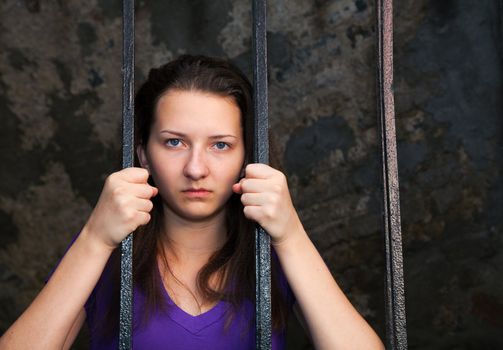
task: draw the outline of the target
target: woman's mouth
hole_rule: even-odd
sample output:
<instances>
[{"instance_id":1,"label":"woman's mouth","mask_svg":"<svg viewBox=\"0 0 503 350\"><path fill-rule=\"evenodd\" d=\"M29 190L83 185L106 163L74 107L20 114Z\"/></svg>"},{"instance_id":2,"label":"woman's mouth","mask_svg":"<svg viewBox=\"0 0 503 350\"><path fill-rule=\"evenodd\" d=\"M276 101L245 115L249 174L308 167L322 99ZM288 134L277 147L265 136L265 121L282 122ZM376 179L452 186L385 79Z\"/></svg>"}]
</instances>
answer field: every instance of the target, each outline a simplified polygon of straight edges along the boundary
<instances>
[{"instance_id":1,"label":"woman's mouth","mask_svg":"<svg viewBox=\"0 0 503 350\"><path fill-rule=\"evenodd\" d=\"M209 194L212 192L206 189L202 188L195 189L197 188L190 188L192 189L183 190L182 192L187 196L191 198L203 198L209 196Z\"/></svg>"}]
</instances>

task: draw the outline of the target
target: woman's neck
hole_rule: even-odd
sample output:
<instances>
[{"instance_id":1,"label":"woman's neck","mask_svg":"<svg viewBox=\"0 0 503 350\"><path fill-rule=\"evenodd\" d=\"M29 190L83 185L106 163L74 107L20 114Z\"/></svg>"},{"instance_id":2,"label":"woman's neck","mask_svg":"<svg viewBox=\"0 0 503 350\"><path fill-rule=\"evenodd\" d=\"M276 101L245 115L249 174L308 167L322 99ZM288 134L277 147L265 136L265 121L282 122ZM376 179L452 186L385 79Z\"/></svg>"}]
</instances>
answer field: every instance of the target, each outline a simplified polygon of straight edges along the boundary
<instances>
[{"instance_id":1,"label":"woman's neck","mask_svg":"<svg viewBox=\"0 0 503 350\"><path fill-rule=\"evenodd\" d=\"M165 250L170 253L170 260L174 258L180 262L187 261L206 261L216 251L224 245L226 238L225 209L205 221L191 221L183 218L175 214L170 210L165 207L164 216Z\"/></svg>"},{"instance_id":2,"label":"woman's neck","mask_svg":"<svg viewBox=\"0 0 503 350\"><path fill-rule=\"evenodd\" d=\"M215 305L216 300L206 300L206 296L200 292L198 285L198 275L202 268L213 254L223 246L226 240L226 211L222 210L206 220L202 221L196 221L184 219L165 206L164 211L164 253L159 262L164 285L170 296L180 308L193 315L197 315L208 310ZM217 288L220 280L221 274L213 274L208 282L211 288Z\"/></svg>"}]
</instances>

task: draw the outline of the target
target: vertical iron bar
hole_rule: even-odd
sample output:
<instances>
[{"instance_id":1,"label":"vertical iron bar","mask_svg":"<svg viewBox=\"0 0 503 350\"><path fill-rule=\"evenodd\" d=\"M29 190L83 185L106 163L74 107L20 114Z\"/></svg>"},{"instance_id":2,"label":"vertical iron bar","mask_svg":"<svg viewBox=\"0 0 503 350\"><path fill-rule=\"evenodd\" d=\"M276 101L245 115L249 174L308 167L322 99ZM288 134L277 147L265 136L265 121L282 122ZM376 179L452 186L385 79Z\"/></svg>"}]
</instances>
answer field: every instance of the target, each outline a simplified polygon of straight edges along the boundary
<instances>
[{"instance_id":1,"label":"vertical iron bar","mask_svg":"<svg viewBox=\"0 0 503 350\"><path fill-rule=\"evenodd\" d=\"M383 217L386 263L386 326L388 349L403 350L407 349L404 281L403 274L403 260L400 215L399 188L396 143L393 85L393 12L392 0L376 0L377 40L377 99L381 144L383 192Z\"/></svg>"},{"instance_id":2,"label":"vertical iron bar","mask_svg":"<svg viewBox=\"0 0 503 350\"><path fill-rule=\"evenodd\" d=\"M499 15L498 16L499 31L498 34L496 41L498 44L498 48L501 56L503 56L503 0L499 0L498 4L498 8L497 10Z\"/></svg>"},{"instance_id":3,"label":"vertical iron bar","mask_svg":"<svg viewBox=\"0 0 503 350\"><path fill-rule=\"evenodd\" d=\"M254 152L255 162L268 164L268 105L267 72L267 52L266 29L266 0L252 0L253 28L252 44L253 52L253 72L254 94L255 127ZM255 263L256 271L256 349L265 350L271 350L271 279L270 275L271 271L270 254L270 238L263 228L257 226L255 235L256 249Z\"/></svg>"},{"instance_id":4,"label":"vertical iron bar","mask_svg":"<svg viewBox=\"0 0 503 350\"><path fill-rule=\"evenodd\" d=\"M122 126L123 136L122 152L123 160L123 168L132 167L133 163L134 134L133 130L134 126L134 100L133 96L134 92L134 0L123 0L123 64L122 68L123 82ZM132 309L133 287L132 264L133 235L129 234L121 243L121 270L120 289L119 350L130 350L132 347Z\"/></svg>"}]
</instances>

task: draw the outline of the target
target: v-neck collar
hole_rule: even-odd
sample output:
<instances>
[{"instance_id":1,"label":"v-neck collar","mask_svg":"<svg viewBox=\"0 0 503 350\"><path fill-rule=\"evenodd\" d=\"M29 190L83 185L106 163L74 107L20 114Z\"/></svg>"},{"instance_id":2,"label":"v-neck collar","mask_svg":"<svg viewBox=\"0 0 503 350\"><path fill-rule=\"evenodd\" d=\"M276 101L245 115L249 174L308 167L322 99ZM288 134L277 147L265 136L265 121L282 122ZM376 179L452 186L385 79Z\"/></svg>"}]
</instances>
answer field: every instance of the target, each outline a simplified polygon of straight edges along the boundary
<instances>
[{"instance_id":1,"label":"v-neck collar","mask_svg":"<svg viewBox=\"0 0 503 350\"><path fill-rule=\"evenodd\" d=\"M195 335L222 318L226 313L229 308L229 304L221 300L210 309L199 315L194 316L181 309L171 298L164 285L162 277L159 270L159 266L157 264L157 271L159 278L160 287L163 295L168 305L167 312L168 316L175 322L191 333Z\"/></svg>"}]
</instances>

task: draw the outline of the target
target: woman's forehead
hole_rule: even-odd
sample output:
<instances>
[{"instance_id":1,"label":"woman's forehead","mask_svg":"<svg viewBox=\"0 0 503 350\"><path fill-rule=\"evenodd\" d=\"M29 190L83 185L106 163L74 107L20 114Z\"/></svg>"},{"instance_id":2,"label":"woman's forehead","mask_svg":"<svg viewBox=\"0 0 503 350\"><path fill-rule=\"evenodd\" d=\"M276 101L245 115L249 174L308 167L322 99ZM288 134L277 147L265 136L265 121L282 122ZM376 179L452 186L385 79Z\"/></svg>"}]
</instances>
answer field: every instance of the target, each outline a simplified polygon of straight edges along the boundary
<instances>
[{"instance_id":1,"label":"woman's forehead","mask_svg":"<svg viewBox=\"0 0 503 350\"><path fill-rule=\"evenodd\" d=\"M159 100L156 107L156 115L154 127L158 129L169 128L212 129L224 133L241 129L241 112L234 100L230 97L224 97L216 94L197 91L185 91L173 90L163 95Z\"/></svg>"}]
</instances>

